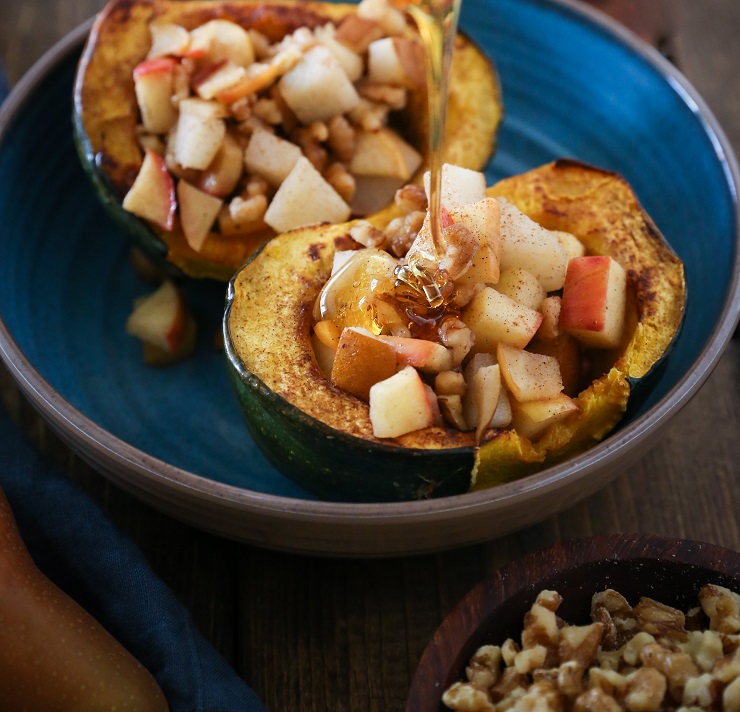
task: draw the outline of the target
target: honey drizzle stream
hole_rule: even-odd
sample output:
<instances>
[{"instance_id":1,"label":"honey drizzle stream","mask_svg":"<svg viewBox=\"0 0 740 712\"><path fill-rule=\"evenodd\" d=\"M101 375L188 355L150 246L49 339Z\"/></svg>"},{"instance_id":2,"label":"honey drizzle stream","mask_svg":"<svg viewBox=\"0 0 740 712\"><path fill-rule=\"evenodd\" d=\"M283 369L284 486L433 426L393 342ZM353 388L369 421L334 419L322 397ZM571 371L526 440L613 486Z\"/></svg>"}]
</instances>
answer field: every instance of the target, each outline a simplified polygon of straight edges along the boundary
<instances>
[{"instance_id":1,"label":"honey drizzle stream","mask_svg":"<svg viewBox=\"0 0 740 712\"><path fill-rule=\"evenodd\" d=\"M437 266L444 253L441 229L442 150L444 141L450 65L460 8L461 0L411 0L407 8L417 25L424 46L427 81L429 129L430 184L429 193L429 221L434 251L433 255L417 253L405 264L396 270L395 292L398 299L406 304L407 315L415 321L441 318L453 293L453 285L446 272Z\"/></svg>"}]
</instances>

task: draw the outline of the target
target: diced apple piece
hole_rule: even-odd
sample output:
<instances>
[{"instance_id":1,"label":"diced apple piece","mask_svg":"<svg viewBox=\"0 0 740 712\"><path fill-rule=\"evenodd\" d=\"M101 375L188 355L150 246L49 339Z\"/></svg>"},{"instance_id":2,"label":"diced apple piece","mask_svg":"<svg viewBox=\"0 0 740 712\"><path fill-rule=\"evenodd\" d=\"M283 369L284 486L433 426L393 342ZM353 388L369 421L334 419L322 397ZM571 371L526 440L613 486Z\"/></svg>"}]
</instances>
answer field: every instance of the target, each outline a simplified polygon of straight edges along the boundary
<instances>
[{"instance_id":1,"label":"diced apple piece","mask_svg":"<svg viewBox=\"0 0 740 712\"><path fill-rule=\"evenodd\" d=\"M291 172L302 155L301 149L295 144L277 136L265 130L255 130L251 136L244 155L244 162L248 171L255 173L263 177L273 186L279 186Z\"/></svg>"},{"instance_id":2,"label":"diced apple piece","mask_svg":"<svg viewBox=\"0 0 740 712\"><path fill-rule=\"evenodd\" d=\"M384 33L383 29L375 20L368 18L360 17L356 14L351 14L343 18L336 30L335 39L361 55L365 53L372 42L383 37Z\"/></svg>"},{"instance_id":3,"label":"diced apple piece","mask_svg":"<svg viewBox=\"0 0 740 712\"><path fill-rule=\"evenodd\" d=\"M211 66L193 78L191 83L198 96L204 100L208 100L212 99L222 92L237 84L245 78L247 73L245 68L227 60Z\"/></svg>"},{"instance_id":4,"label":"diced apple piece","mask_svg":"<svg viewBox=\"0 0 740 712\"><path fill-rule=\"evenodd\" d=\"M221 199L204 192L193 186L181 178L177 185L177 194L180 212L180 222L186 239L190 247L196 251L200 251L224 203Z\"/></svg>"},{"instance_id":5,"label":"diced apple piece","mask_svg":"<svg viewBox=\"0 0 740 712\"><path fill-rule=\"evenodd\" d=\"M316 29L315 34L319 42L329 50L339 63L350 81L354 83L362 76L364 69L364 64L362 56L346 45L335 38L333 29L328 29L332 26L324 26L326 27Z\"/></svg>"},{"instance_id":6,"label":"diced apple piece","mask_svg":"<svg viewBox=\"0 0 740 712\"><path fill-rule=\"evenodd\" d=\"M187 29L179 25L172 23L155 23L149 25L152 43L149 51L147 55L147 59L151 59L168 55L177 56L183 56L188 52L190 45L190 34Z\"/></svg>"},{"instance_id":7,"label":"diced apple piece","mask_svg":"<svg viewBox=\"0 0 740 712\"><path fill-rule=\"evenodd\" d=\"M321 372L328 379L330 379L336 354L336 350L327 346L315 333L311 335L311 342L316 362Z\"/></svg>"},{"instance_id":8,"label":"diced apple piece","mask_svg":"<svg viewBox=\"0 0 740 712\"><path fill-rule=\"evenodd\" d=\"M198 185L200 189L219 198L223 198L232 192L236 187L243 173L243 151L238 141L231 135L227 133L221 146L210 165L205 170L201 176Z\"/></svg>"},{"instance_id":9,"label":"diced apple piece","mask_svg":"<svg viewBox=\"0 0 740 712\"><path fill-rule=\"evenodd\" d=\"M517 401L524 402L554 398L563 391L563 384L558 363L555 358L522 350L500 342L497 348L497 359L501 369L501 374L509 391Z\"/></svg>"},{"instance_id":10,"label":"diced apple piece","mask_svg":"<svg viewBox=\"0 0 740 712\"><path fill-rule=\"evenodd\" d=\"M382 28L386 34L393 35L398 35L403 34L406 28L406 21L402 12L396 8L387 0L362 0L357 7L357 15L361 18L366 18L376 21Z\"/></svg>"},{"instance_id":11,"label":"diced apple piece","mask_svg":"<svg viewBox=\"0 0 740 712\"><path fill-rule=\"evenodd\" d=\"M547 292L557 291L563 287L568 261L567 255L556 235L537 224L508 201L498 197L501 213L501 235L502 243L501 266L502 270L512 267L518 267L526 269L535 275Z\"/></svg>"},{"instance_id":12,"label":"diced apple piece","mask_svg":"<svg viewBox=\"0 0 740 712\"><path fill-rule=\"evenodd\" d=\"M499 342L520 348L524 348L535 334L542 320L542 315L538 312L528 308L501 294L491 287L486 287L477 293L462 313L462 319L475 335L475 341L472 352L493 352Z\"/></svg>"},{"instance_id":13,"label":"diced apple piece","mask_svg":"<svg viewBox=\"0 0 740 712\"><path fill-rule=\"evenodd\" d=\"M384 381L396 373L396 355L393 349L366 329L359 327L348 327L342 330L331 373L331 381L340 388L365 401L369 399L371 387L380 381Z\"/></svg>"},{"instance_id":14,"label":"diced apple piece","mask_svg":"<svg viewBox=\"0 0 740 712\"><path fill-rule=\"evenodd\" d=\"M372 42L368 48L368 71L367 75L370 82L414 88L423 86L425 80L423 58L420 47L416 41L405 37L386 37Z\"/></svg>"},{"instance_id":15,"label":"diced apple piece","mask_svg":"<svg viewBox=\"0 0 740 712\"><path fill-rule=\"evenodd\" d=\"M581 348L578 341L572 336L564 332L560 332L559 336L552 340L543 340L537 335L527 347L531 352L555 358L558 363L563 384L563 391L567 396L576 397L580 391L584 380L583 371L583 361L581 355Z\"/></svg>"},{"instance_id":16,"label":"diced apple piece","mask_svg":"<svg viewBox=\"0 0 740 712\"><path fill-rule=\"evenodd\" d=\"M433 389L428 384L424 384L424 388L433 414L433 425L440 427L444 427L444 421L437 396Z\"/></svg>"},{"instance_id":17,"label":"diced apple piece","mask_svg":"<svg viewBox=\"0 0 740 712\"><path fill-rule=\"evenodd\" d=\"M145 352L145 357L148 362L160 364L175 361L188 355L195 346L195 324L187 309L180 293L171 281L166 280L155 292L138 300L126 322L126 331L152 347L155 351Z\"/></svg>"},{"instance_id":18,"label":"diced apple piece","mask_svg":"<svg viewBox=\"0 0 740 712\"><path fill-rule=\"evenodd\" d=\"M219 213L218 220L219 233L224 236L235 235L254 235L261 232L269 232L270 228L266 224L262 218L236 219L232 214L229 205L224 205ZM269 237L266 235L265 240Z\"/></svg>"},{"instance_id":19,"label":"diced apple piece","mask_svg":"<svg viewBox=\"0 0 740 712\"><path fill-rule=\"evenodd\" d=\"M465 394L467 387L463 374L456 371L444 371L437 374L435 378L435 390L438 395L453 395L462 396Z\"/></svg>"},{"instance_id":20,"label":"diced apple piece","mask_svg":"<svg viewBox=\"0 0 740 712\"><path fill-rule=\"evenodd\" d=\"M563 231L552 231L565 251L569 260L578 257L584 256L586 252L585 247L581 241L577 237L570 233Z\"/></svg>"},{"instance_id":21,"label":"diced apple piece","mask_svg":"<svg viewBox=\"0 0 740 712\"><path fill-rule=\"evenodd\" d=\"M578 409L576 403L566 395L560 394L551 399L531 401L523 403L512 403L513 415L512 423L515 430L529 439L533 441L541 437L547 428L555 423L563 420Z\"/></svg>"},{"instance_id":22,"label":"diced apple piece","mask_svg":"<svg viewBox=\"0 0 740 712\"><path fill-rule=\"evenodd\" d=\"M213 62L228 60L239 66L246 67L253 63L255 58L250 36L241 26L228 20L216 19L207 22L191 31L190 52L202 53Z\"/></svg>"},{"instance_id":23,"label":"diced apple piece","mask_svg":"<svg viewBox=\"0 0 740 712\"><path fill-rule=\"evenodd\" d=\"M342 114L356 106L359 102L360 98L354 86L333 54L325 47L319 45L306 52L300 62L283 76L278 85L283 99L302 123L309 124L315 121L324 121L338 114Z\"/></svg>"},{"instance_id":24,"label":"diced apple piece","mask_svg":"<svg viewBox=\"0 0 740 712\"><path fill-rule=\"evenodd\" d=\"M174 68L177 62L168 56L154 59L146 60L135 67L133 72L135 93L140 111L143 126L149 132L156 134L162 134L167 133L177 120L177 111L172 103Z\"/></svg>"},{"instance_id":25,"label":"diced apple piece","mask_svg":"<svg viewBox=\"0 0 740 712\"><path fill-rule=\"evenodd\" d=\"M559 324L562 329L571 334L583 344L595 348L615 348L620 344L625 324L626 294L626 272L619 264L609 256L586 256L570 260L563 293Z\"/></svg>"},{"instance_id":26,"label":"diced apple piece","mask_svg":"<svg viewBox=\"0 0 740 712\"><path fill-rule=\"evenodd\" d=\"M496 284L499 280L501 247L499 206L495 199L487 197L482 200L468 204L449 211L449 215L453 222L458 222L464 225L478 242L479 246L469 269L455 280L456 285L484 283L489 284Z\"/></svg>"},{"instance_id":27,"label":"diced apple piece","mask_svg":"<svg viewBox=\"0 0 740 712\"><path fill-rule=\"evenodd\" d=\"M397 363L413 366L429 373L437 373L448 370L452 367L452 357L449 351L442 345L438 343L422 339L381 335L377 337L390 345L395 350Z\"/></svg>"},{"instance_id":28,"label":"diced apple piece","mask_svg":"<svg viewBox=\"0 0 740 712\"><path fill-rule=\"evenodd\" d=\"M305 157L301 157L284 181L273 198L264 217L265 222L279 233L298 227L321 222L341 223L347 220L350 214L350 208L332 187Z\"/></svg>"},{"instance_id":29,"label":"diced apple piece","mask_svg":"<svg viewBox=\"0 0 740 712\"><path fill-rule=\"evenodd\" d=\"M501 373L499 364L481 366L473 372L468 383L468 388L462 400L463 410L467 426L476 428L476 441L479 441L484 432L488 428L499 401L501 386Z\"/></svg>"},{"instance_id":30,"label":"diced apple piece","mask_svg":"<svg viewBox=\"0 0 740 712\"><path fill-rule=\"evenodd\" d=\"M206 102L199 99L186 99L179 102L180 114L177 126L174 150L175 159L183 168L206 169L212 162L223 143L226 132L224 120L215 117L215 110L210 106L211 102Z\"/></svg>"},{"instance_id":31,"label":"diced apple piece","mask_svg":"<svg viewBox=\"0 0 740 712\"><path fill-rule=\"evenodd\" d=\"M439 395L437 398L438 405L445 421L449 423L458 430L463 431L469 430L464 415L461 395L449 394L451 395Z\"/></svg>"},{"instance_id":32,"label":"diced apple piece","mask_svg":"<svg viewBox=\"0 0 740 712\"><path fill-rule=\"evenodd\" d=\"M407 366L396 374L371 386L369 398L370 408L369 413L374 435L380 438L391 438L434 425L434 414L421 378L413 367Z\"/></svg>"},{"instance_id":33,"label":"diced apple piece","mask_svg":"<svg viewBox=\"0 0 740 712\"><path fill-rule=\"evenodd\" d=\"M146 151L141 168L132 186L124 198L122 205L124 209L138 216L154 223L166 230L172 229L177 205L174 182L168 170L162 157L151 151Z\"/></svg>"},{"instance_id":34,"label":"diced apple piece","mask_svg":"<svg viewBox=\"0 0 740 712\"><path fill-rule=\"evenodd\" d=\"M478 425L477 415L476 394L468 394L477 372L483 368L496 365L496 356L492 353L477 353L470 359L465 367L463 375L466 386L465 393L463 393L463 406L467 421L470 428L474 428Z\"/></svg>"},{"instance_id":35,"label":"diced apple piece","mask_svg":"<svg viewBox=\"0 0 740 712\"><path fill-rule=\"evenodd\" d=\"M404 181L412 175L401 145L402 141L391 129L381 129L377 131L357 131L356 136L355 150L349 165L349 171L355 175L388 176L398 178Z\"/></svg>"},{"instance_id":36,"label":"diced apple piece","mask_svg":"<svg viewBox=\"0 0 740 712\"><path fill-rule=\"evenodd\" d=\"M441 183L441 205L449 211L453 211L463 206L481 201L486 198L486 184L485 175L481 172L450 164L443 164ZM424 184L427 197L430 193L430 172L426 171L424 175Z\"/></svg>"},{"instance_id":37,"label":"diced apple piece","mask_svg":"<svg viewBox=\"0 0 740 712\"><path fill-rule=\"evenodd\" d=\"M535 275L521 267L509 267L501 273L499 281L496 287L498 291L530 309L539 310L546 296L546 292Z\"/></svg>"},{"instance_id":38,"label":"diced apple piece","mask_svg":"<svg viewBox=\"0 0 740 712\"><path fill-rule=\"evenodd\" d=\"M513 417L511 400L506 390L502 385L498 402L493 416L488 427L501 429L510 427Z\"/></svg>"}]
</instances>

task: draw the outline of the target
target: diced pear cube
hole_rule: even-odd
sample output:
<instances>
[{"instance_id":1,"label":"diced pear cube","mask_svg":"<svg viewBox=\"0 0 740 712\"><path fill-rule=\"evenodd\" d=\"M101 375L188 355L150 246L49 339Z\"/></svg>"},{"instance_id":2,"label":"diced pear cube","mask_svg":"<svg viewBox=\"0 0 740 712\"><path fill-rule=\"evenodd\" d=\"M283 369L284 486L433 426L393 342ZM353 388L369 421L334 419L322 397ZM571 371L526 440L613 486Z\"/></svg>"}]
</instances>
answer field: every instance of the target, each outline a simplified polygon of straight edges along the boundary
<instances>
[{"instance_id":1,"label":"diced pear cube","mask_svg":"<svg viewBox=\"0 0 740 712\"><path fill-rule=\"evenodd\" d=\"M257 129L251 136L244 155L244 162L248 171L258 174L266 179L272 186L279 186L291 172L302 155L301 149L295 144L279 137L265 130Z\"/></svg>"},{"instance_id":2,"label":"diced pear cube","mask_svg":"<svg viewBox=\"0 0 740 712\"><path fill-rule=\"evenodd\" d=\"M350 208L331 186L305 157L301 157L281 185L271 202L264 217L265 223L278 232L284 232L302 226L324 222L338 223L346 221L350 214Z\"/></svg>"},{"instance_id":3,"label":"diced pear cube","mask_svg":"<svg viewBox=\"0 0 740 712\"><path fill-rule=\"evenodd\" d=\"M557 291L563 287L569 257L555 234L537 224L507 200L498 198L501 214L501 231L502 245L501 268L520 267L534 274L547 292Z\"/></svg>"},{"instance_id":4,"label":"diced pear cube","mask_svg":"<svg viewBox=\"0 0 740 712\"><path fill-rule=\"evenodd\" d=\"M472 352L494 352L498 343L502 342L523 349L535 334L542 320L542 314L520 304L490 287L486 287L477 293L462 313L462 319L475 335L475 341Z\"/></svg>"},{"instance_id":5,"label":"diced pear cube","mask_svg":"<svg viewBox=\"0 0 740 712\"><path fill-rule=\"evenodd\" d=\"M481 172L450 164L443 164L441 180L441 205L449 211L455 210L463 206L486 199L486 184L485 175ZM429 198L431 174L427 170L424 175L424 184L427 195Z\"/></svg>"},{"instance_id":6,"label":"diced pear cube","mask_svg":"<svg viewBox=\"0 0 740 712\"><path fill-rule=\"evenodd\" d=\"M325 121L336 115L345 113L359 103L360 98L354 86L338 61L327 47L319 45L306 52L300 62L282 77L279 83L280 95L302 123L309 124L315 121Z\"/></svg>"},{"instance_id":7,"label":"diced pear cube","mask_svg":"<svg viewBox=\"0 0 740 712\"><path fill-rule=\"evenodd\" d=\"M421 378L413 367L408 366L396 374L372 386L369 396L370 409L369 413L374 435L380 438L392 438L430 426L434 423L434 413Z\"/></svg>"},{"instance_id":8,"label":"diced pear cube","mask_svg":"<svg viewBox=\"0 0 740 712\"><path fill-rule=\"evenodd\" d=\"M553 399L563 391L563 383L558 362L554 357L529 352L500 342L497 348L497 359L501 369L501 374L509 391L518 402Z\"/></svg>"}]
</instances>

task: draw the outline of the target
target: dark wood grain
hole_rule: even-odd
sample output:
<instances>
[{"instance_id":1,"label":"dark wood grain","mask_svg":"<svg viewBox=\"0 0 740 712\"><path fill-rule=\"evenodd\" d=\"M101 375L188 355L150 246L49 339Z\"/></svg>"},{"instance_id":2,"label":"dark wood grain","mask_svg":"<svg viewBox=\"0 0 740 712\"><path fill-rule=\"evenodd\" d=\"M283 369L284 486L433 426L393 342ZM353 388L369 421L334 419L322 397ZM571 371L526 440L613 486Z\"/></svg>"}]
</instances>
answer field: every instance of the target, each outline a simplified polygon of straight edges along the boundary
<instances>
[{"instance_id":1,"label":"dark wood grain","mask_svg":"<svg viewBox=\"0 0 740 712\"><path fill-rule=\"evenodd\" d=\"M112 486L61 444L19 394L7 373L0 368L0 391L5 406L38 446L93 495L115 522L139 544L154 568L191 612L198 626L232 665L255 688L272 712L391 712L403 709L416 665L433 632L453 606L480 580L523 554L572 538L615 532L645 532L702 540L740 551L740 477L740 341L735 339L703 388L666 429L663 438L648 455L604 490L556 517L496 541L443 554L381 561L348 561L278 554L234 543L200 532L149 508ZM737 150L740 146L740 82L735 68L740 64L740 7L736 0L671 0L670 16L656 15L670 27L669 44L674 58L717 115ZM102 0L3 0L0 4L0 57L13 84L54 42L102 7ZM656 30L641 13L640 32ZM638 6L647 10L658 0L643 0Z\"/></svg>"}]
</instances>

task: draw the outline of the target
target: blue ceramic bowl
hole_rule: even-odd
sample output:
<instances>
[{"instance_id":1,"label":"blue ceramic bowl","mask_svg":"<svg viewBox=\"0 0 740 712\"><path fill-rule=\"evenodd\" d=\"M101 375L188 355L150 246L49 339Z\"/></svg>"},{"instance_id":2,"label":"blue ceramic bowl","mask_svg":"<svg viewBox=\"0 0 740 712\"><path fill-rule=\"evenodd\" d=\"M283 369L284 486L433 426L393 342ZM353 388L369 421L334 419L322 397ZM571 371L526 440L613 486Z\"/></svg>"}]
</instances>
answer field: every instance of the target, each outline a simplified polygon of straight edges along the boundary
<instances>
[{"instance_id":1,"label":"blue ceramic bowl","mask_svg":"<svg viewBox=\"0 0 740 712\"><path fill-rule=\"evenodd\" d=\"M689 301L682 334L649 393L605 442L565 464L493 490L425 502L381 505L319 502L270 466L248 436L227 376L224 356L212 349L212 335L219 330L226 286L209 282L187 285L187 295L202 324L196 358L165 370L144 367L138 345L122 328L134 298L150 290L128 267L129 241L107 218L84 175L72 144L71 93L76 61L90 24L83 26L50 51L21 82L0 112L0 354L29 399L81 456L125 488L172 515L225 536L281 549L357 555L422 552L480 541L535 522L598 490L651 445L662 426L689 400L711 372L734 328L740 303L740 258L738 254L738 168L724 136L694 88L662 57L605 17L564 0L465 0L460 26L496 61L506 107L496 155L487 172L488 183L566 155L623 174L686 266Z\"/></svg>"}]
</instances>

